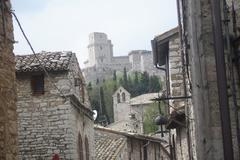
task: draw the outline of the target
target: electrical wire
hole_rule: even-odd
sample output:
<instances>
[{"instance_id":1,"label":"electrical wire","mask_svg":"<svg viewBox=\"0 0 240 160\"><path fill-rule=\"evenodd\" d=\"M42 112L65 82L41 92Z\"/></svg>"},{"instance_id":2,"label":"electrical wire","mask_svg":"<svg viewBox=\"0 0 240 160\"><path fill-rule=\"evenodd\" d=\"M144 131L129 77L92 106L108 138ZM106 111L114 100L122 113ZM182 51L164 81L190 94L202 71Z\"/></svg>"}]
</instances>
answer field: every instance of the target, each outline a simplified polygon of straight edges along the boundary
<instances>
[{"instance_id":1,"label":"electrical wire","mask_svg":"<svg viewBox=\"0 0 240 160\"><path fill-rule=\"evenodd\" d=\"M47 71L45 67L42 63L40 59L38 57L33 47L25 33L19 20L16 14L15 14L13 10L10 10L10 12L14 17L22 33L30 48L33 54L38 61L45 74L46 74L50 83L57 89L61 96L62 95L66 101L67 99L67 97L65 95L56 85L51 79L51 77Z\"/></svg>"},{"instance_id":2,"label":"electrical wire","mask_svg":"<svg viewBox=\"0 0 240 160\"><path fill-rule=\"evenodd\" d=\"M180 114L179 110L177 109L178 108L171 105L164 101L163 102L171 108L175 110L174 111L179 114ZM185 117L189 120L195 120L189 117L189 116L185 114Z\"/></svg>"},{"instance_id":3,"label":"electrical wire","mask_svg":"<svg viewBox=\"0 0 240 160\"><path fill-rule=\"evenodd\" d=\"M21 24L17 16L13 11L14 10L10 10L10 12L14 17L22 33L30 48L33 54L38 61L41 67L47 76L49 80L50 83L55 87L65 100L67 100L67 98L63 92L61 91L51 79L51 77L44 66L41 62L41 61L38 57L33 47L25 33ZM71 73L74 78L76 77L72 74L74 73ZM86 152L78 151L84 153ZM89 155L89 156L94 157L94 156ZM79 75L78 75L79 77L81 76ZM68 79L69 81L71 80L69 79ZM72 82L71 83L72 85Z\"/></svg>"}]
</instances>

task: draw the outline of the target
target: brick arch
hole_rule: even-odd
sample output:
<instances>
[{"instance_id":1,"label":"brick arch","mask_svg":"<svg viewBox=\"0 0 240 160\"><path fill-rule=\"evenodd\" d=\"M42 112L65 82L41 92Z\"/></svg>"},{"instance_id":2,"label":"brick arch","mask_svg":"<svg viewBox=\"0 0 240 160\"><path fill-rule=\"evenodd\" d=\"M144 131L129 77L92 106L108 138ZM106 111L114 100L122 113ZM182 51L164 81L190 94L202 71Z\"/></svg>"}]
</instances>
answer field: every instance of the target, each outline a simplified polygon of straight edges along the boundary
<instances>
[{"instance_id":1,"label":"brick arch","mask_svg":"<svg viewBox=\"0 0 240 160\"><path fill-rule=\"evenodd\" d=\"M78 148L79 156L79 160L83 160L84 156L83 155L83 145L81 133L79 131L78 138Z\"/></svg>"}]
</instances>

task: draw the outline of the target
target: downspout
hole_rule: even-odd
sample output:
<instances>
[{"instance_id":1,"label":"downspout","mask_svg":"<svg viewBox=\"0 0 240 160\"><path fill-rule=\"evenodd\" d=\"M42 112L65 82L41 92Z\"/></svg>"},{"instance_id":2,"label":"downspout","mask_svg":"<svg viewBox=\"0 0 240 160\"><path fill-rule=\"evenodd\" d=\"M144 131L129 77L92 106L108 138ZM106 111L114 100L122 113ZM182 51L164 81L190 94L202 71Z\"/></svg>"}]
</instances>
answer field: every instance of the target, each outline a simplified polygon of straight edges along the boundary
<instances>
[{"instance_id":1,"label":"downspout","mask_svg":"<svg viewBox=\"0 0 240 160\"><path fill-rule=\"evenodd\" d=\"M224 48L223 37L222 28L221 11L221 7L220 0L211 0L212 14L213 29L214 39L214 47L215 51L216 67L217 79L218 93L220 112L221 123L222 127L223 147L224 155L224 159L229 160L234 160L233 151L231 127L231 124L229 108L228 97L227 84L226 69L225 65Z\"/></svg>"}]
</instances>

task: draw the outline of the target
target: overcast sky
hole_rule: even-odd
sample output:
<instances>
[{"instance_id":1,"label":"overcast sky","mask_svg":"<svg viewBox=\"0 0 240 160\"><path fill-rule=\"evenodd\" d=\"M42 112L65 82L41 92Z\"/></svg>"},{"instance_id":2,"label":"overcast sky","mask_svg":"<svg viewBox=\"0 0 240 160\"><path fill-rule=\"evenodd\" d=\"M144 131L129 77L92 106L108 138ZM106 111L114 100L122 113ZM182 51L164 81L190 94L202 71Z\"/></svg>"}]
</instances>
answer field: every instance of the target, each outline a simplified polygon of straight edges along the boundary
<instances>
[{"instance_id":1,"label":"overcast sky","mask_svg":"<svg viewBox=\"0 0 240 160\"><path fill-rule=\"evenodd\" d=\"M151 51L151 46L150 41L157 35L177 26L176 0L12 0L13 9L19 18L36 52L45 51L72 51L76 53L81 66L83 68L83 61L88 59L87 47L88 43L88 35L92 32L103 32L107 34L109 39L111 39L114 46L114 55L127 55L132 50L146 49ZM14 50L15 54L32 54L24 39L15 23L14 24L15 41L18 41Z\"/></svg>"}]
</instances>

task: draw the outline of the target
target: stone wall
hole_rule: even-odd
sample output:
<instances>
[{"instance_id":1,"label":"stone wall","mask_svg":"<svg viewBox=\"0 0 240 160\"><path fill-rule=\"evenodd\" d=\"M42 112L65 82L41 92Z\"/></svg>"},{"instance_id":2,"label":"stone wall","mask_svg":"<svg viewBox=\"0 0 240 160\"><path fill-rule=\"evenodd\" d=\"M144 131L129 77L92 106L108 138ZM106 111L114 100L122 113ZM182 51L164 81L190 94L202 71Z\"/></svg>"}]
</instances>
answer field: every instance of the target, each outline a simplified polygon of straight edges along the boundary
<instances>
[{"instance_id":1,"label":"stone wall","mask_svg":"<svg viewBox=\"0 0 240 160\"><path fill-rule=\"evenodd\" d=\"M84 157L86 157L85 141L87 136L89 147L89 156L92 158L94 154L93 121L86 112L82 105L90 110L91 110L86 90L84 86L84 81L75 56L74 55L69 67L70 71L50 73L50 78L45 75L44 80L44 95L33 95L31 87L31 75L35 73L21 73L17 74L17 94L18 92L17 110L19 118L18 122L19 146L19 159L50 159L55 154L59 154L61 159L72 160L79 158L79 153L83 152ZM79 135L81 135L83 150L79 151ZM75 86L74 78L80 78L81 81L79 86ZM52 83L55 83L65 96L62 96ZM76 99L74 101L67 95L73 95Z\"/></svg>"},{"instance_id":2,"label":"stone wall","mask_svg":"<svg viewBox=\"0 0 240 160\"><path fill-rule=\"evenodd\" d=\"M213 35L213 28L211 4L209 0L203 0L195 1L185 0L185 17L184 22L186 25L187 37L187 41L190 48L189 48L188 52L190 57L191 73L193 87L192 90L192 97L193 104L192 111L192 115L194 119L195 123L195 129L194 136L196 143L196 153L197 159L216 160L220 160L224 159L223 150L223 142L221 122L220 118L219 101L218 92L216 67L214 46ZM234 109L233 105L231 98L229 98L230 105L232 134L233 141L234 155L234 159L239 159L238 155L239 153L238 148L236 142L236 132L234 128L236 127L234 115L233 113ZM226 69L227 73L230 70ZM223 32L225 32L224 27L223 28ZM231 28L229 28L231 32Z\"/></svg>"},{"instance_id":3,"label":"stone wall","mask_svg":"<svg viewBox=\"0 0 240 160\"><path fill-rule=\"evenodd\" d=\"M180 45L180 40L178 36L173 38L169 41L169 63L170 83L170 93L172 97L184 97L184 81L183 83L184 77L183 79L182 59ZM176 155L177 159L182 160L188 160L189 158L187 132L187 128L183 127L184 126L179 126L173 131L172 132L173 136L174 134L176 138L176 148L175 148L177 156ZM170 112L173 112L177 110L177 112L182 112L186 114L185 111L192 106L187 105L187 99L180 99L178 100L171 100L170 102L172 106L173 104L174 109L170 107ZM188 86L186 83L186 88L187 90ZM187 117L185 121L188 121ZM186 93L189 95L189 92ZM187 78L186 81L187 83Z\"/></svg>"},{"instance_id":4,"label":"stone wall","mask_svg":"<svg viewBox=\"0 0 240 160\"><path fill-rule=\"evenodd\" d=\"M88 44L89 58L88 62L86 65L89 67L96 66L98 67L111 62L111 59L113 55L113 51L111 41L109 40L108 39L106 34L105 33L101 33L95 32L89 35L89 46Z\"/></svg>"},{"instance_id":5,"label":"stone wall","mask_svg":"<svg viewBox=\"0 0 240 160\"><path fill-rule=\"evenodd\" d=\"M141 53L138 51L131 51L129 54L129 61L131 65L131 71L134 71L132 72L136 71L140 71L141 69Z\"/></svg>"},{"instance_id":6,"label":"stone wall","mask_svg":"<svg viewBox=\"0 0 240 160\"><path fill-rule=\"evenodd\" d=\"M163 74L153 66L153 57L151 51L143 50L135 50L130 52L128 56L118 56L114 57L113 54L113 45L112 45L110 40L107 39L107 34L103 33L94 32L89 35L89 42L88 51L89 57L88 61L85 62L85 67L83 70L84 76L86 80L87 83L92 82L96 82L97 79L101 81L104 79L109 79L113 74L114 70L121 73L122 73L125 67L128 72L134 72L136 71L141 72L145 72L143 71L149 72L150 75L156 75L160 77L162 77Z\"/></svg>"},{"instance_id":7,"label":"stone wall","mask_svg":"<svg viewBox=\"0 0 240 160\"><path fill-rule=\"evenodd\" d=\"M0 160L17 160L17 121L16 106L16 102L15 67L13 48L14 39L13 34L12 17L9 11L11 9L11 5L9 0L5 1L1 1L0 6L5 9L0 11L0 18L0 32Z\"/></svg>"},{"instance_id":8,"label":"stone wall","mask_svg":"<svg viewBox=\"0 0 240 160\"><path fill-rule=\"evenodd\" d=\"M141 67L141 72L147 71L150 75L155 75L159 77L159 79L160 77L162 81L165 81L162 79L165 75L164 72L163 72L155 67L153 63L153 56L152 52L150 53L143 53L141 56L141 61L140 59Z\"/></svg>"}]
</instances>

